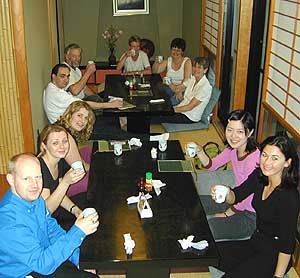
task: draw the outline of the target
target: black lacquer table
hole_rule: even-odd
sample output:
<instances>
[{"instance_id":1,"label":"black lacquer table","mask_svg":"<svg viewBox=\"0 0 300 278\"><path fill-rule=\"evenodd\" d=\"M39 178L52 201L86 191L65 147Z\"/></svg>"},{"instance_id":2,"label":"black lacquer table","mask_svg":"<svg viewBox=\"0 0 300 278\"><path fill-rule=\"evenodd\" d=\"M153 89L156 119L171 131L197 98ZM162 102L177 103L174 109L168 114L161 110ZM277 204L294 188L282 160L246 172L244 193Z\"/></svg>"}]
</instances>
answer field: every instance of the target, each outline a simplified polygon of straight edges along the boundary
<instances>
[{"instance_id":1,"label":"black lacquer table","mask_svg":"<svg viewBox=\"0 0 300 278\"><path fill-rule=\"evenodd\" d=\"M121 97L128 102L135 105L137 107L125 110L113 109L107 109L103 110L103 116L127 116L128 120L127 127L128 131L142 133L149 133L150 127L150 117L160 115L173 115L174 110L167 94L160 75L158 74L154 74L150 75L145 75L143 79L146 83L150 84L151 96L144 96L141 89L141 94L137 93L138 96L131 96L129 86L124 83L133 77L121 75L106 75L104 95L106 99L109 96ZM164 99L165 101L161 103L150 103L150 99ZM138 81L139 76L135 77Z\"/></svg>"},{"instance_id":2,"label":"black lacquer table","mask_svg":"<svg viewBox=\"0 0 300 278\"><path fill-rule=\"evenodd\" d=\"M204 267L218 264L218 253L212 236L200 201L196 191L191 173L159 173L157 169L157 161L150 158L150 151L152 147L157 147L157 142L149 142L143 144L142 148L125 152L119 157L115 156L112 152L95 153L92 158L90 172L90 177L87 195L87 206L95 207L100 216L100 226L96 233L86 238L81 248L80 266L86 268L94 268L104 270L125 270L127 277L169 277L170 268L182 267L186 268L195 267ZM141 219L135 205L127 205L126 199L130 196L137 195L138 191L137 182L149 171L153 173L153 179L159 179L167 184L162 190L161 194L157 197L154 191L150 194L154 197L148 201L153 212L153 217L148 219ZM193 249L186 252L182 250L177 240L184 238L190 235L195 235L195 242L205 239L209 242L209 248L199 251ZM185 159L178 141L168 141L168 149L164 152L158 152L158 159ZM125 252L123 234L129 233L136 244L132 256L128 257Z\"/></svg>"}]
</instances>

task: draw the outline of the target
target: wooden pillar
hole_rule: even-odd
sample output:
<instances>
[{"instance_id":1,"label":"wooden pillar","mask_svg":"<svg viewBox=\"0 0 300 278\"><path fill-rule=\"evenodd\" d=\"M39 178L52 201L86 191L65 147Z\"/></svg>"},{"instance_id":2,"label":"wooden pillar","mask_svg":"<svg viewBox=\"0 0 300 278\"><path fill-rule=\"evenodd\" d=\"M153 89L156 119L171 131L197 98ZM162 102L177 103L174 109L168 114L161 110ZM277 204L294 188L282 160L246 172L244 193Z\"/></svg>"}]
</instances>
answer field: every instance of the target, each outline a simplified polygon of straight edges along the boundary
<instances>
[{"instance_id":1,"label":"wooden pillar","mask_svg":"<svg viewBox=\"0 0 300 278\"><path fill-rule=\"evenodd\" d=\"M240 0L239 22L238 29L238 33L237 35L238 39L236 52L237 52L236 62L235 77L234 89L233 110L238 109L244 109L244 103L246 95L247 80L250 42L252 22L252 18L253 0Z\"/></svg>"}]
</instances>

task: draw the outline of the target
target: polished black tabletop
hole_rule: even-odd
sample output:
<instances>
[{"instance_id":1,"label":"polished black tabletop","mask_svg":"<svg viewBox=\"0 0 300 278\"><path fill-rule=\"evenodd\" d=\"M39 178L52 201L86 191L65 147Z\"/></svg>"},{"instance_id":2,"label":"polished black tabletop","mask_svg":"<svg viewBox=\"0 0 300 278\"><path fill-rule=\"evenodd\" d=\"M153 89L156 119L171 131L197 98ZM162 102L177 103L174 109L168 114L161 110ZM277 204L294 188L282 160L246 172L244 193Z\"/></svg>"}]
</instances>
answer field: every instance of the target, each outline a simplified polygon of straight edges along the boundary
<instances>
[{"instance_id":1,"label":"polished black tabletop","mask_svg":"<svg viewBox=\"0 0 300 278\"><path fill-rule=\"evenodd\" d=\"M100 153L96 152L92 157L88 190L87 195L87 205L96 208L100 216L100 226L96 233L87 237L82 245L80 261L81 267L114 270L118 269L125 270L128 277L169 277L169 268L174 267L198 267L218 264L218 253L205 216L201 203L196 191L191 173L159 173L157 169L157 160L151 158L150 153L151 147L157 147L157 142L146 142L141 148L124 152L119 158L111 152ZM153 212L153 217L148 219L141 219L135 205L127 205L126 199L130 196L137 195L138 191L137 182L149 171L153 173L153 179L158 179L167 184L162 190L161 195L157 196L154 191L150 194L154 197L148 201ZM203 251L190 250L186 252L182 250L177 240L184 238L190 235L195 235L195 242L206 239L209 243L209 247ZM158 159L185 159L178 141L168 141L168 149L164 152L158 152ZM123 234L129 233L136 244L132 256L128 257L125 252Z\"/></svg>"},{"instance_id":2,"label":"polished black tabletop","mask_svg":"<svg viewBox=\"0 0 300 278\"><path fill-rule=\"evenodd\" d=\"M107 98L110 96L120 97L132 104L136 105L137 107L125 110L113 109L104 109L104 114L116 114L131 116L135 114L138 116L145 115L145 116L158 115L172 115L174 111L168 96L166 93L165 88L162 82L161 76L158 74L154 74L150 75L144 75L144 82L150 84L150 88L152 95L144 96L142 93L137 96L130 96L130 87L124 83L130 80L133 76L115 75L106 75L104 96ZM160 103L150 103L150 101L155 99L164 99L164 102ZM137 83L140 80L140 76L136 76Z\"/></svg>"}]
</instances>

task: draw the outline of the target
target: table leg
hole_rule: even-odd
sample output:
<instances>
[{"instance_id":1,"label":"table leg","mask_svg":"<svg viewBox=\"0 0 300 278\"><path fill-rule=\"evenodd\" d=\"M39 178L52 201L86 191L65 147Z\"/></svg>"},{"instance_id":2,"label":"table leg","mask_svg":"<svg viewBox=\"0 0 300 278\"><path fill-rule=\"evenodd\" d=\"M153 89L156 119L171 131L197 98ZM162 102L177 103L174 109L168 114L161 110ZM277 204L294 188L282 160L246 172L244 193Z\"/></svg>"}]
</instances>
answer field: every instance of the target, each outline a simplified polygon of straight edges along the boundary
<instances>
[{"instance_id":1,"label":"table leg","mask_svg":"<svg viewBox=\"0 0 300 278\"><path fill-rule=\"evenodd\" d=\"M128 132L136 133L140 133L149 134L150 132L150 118L147 116L137 116L137 114L134 118L134 116L128 116L127 119L127 128Z\"/></svg>"}]
</instances>

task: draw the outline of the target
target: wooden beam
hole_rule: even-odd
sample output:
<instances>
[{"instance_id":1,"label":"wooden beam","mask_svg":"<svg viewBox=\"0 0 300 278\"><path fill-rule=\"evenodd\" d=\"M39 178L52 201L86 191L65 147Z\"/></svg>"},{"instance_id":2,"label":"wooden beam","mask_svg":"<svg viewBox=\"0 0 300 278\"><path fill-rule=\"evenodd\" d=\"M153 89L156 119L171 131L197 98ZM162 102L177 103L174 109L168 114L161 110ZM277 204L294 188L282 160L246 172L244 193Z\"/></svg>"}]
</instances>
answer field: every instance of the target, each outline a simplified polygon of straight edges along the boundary
<instances>
[{"instance_id":1,"label":"wooden beam","mask_svg":"<svg viewBox=\"0 0 300 278\"><path fill-rule=\"evenodd\" d=\"M12 21L12 25L14 45L15 60L16 72L16 76L19 92L20 99L19 108L21 112L22 131L24 140L24 152L30 152L34 153L35 150L34 145L34 141L32 121L32 117L29 90L28 73L26 53L25 35L24 16L24 10L23 1L17 0L11 0L10 5Z\"/></svg>"},{"instance_id":2,"label":"wooden beam","mask_svg":"<svg viewBox=\"0 0 300 278\"><path fill-rule=\"evenodd\" d=\"M238 29L238 33L237 35L238 39L236 53L237 51L234 89L233 110L238 109L244 109L244 103L246 96L247 79L250 44L251 31L252 23L252 18L253 0L240 0L239 24Z\"/></svg>"}]
</instances>

